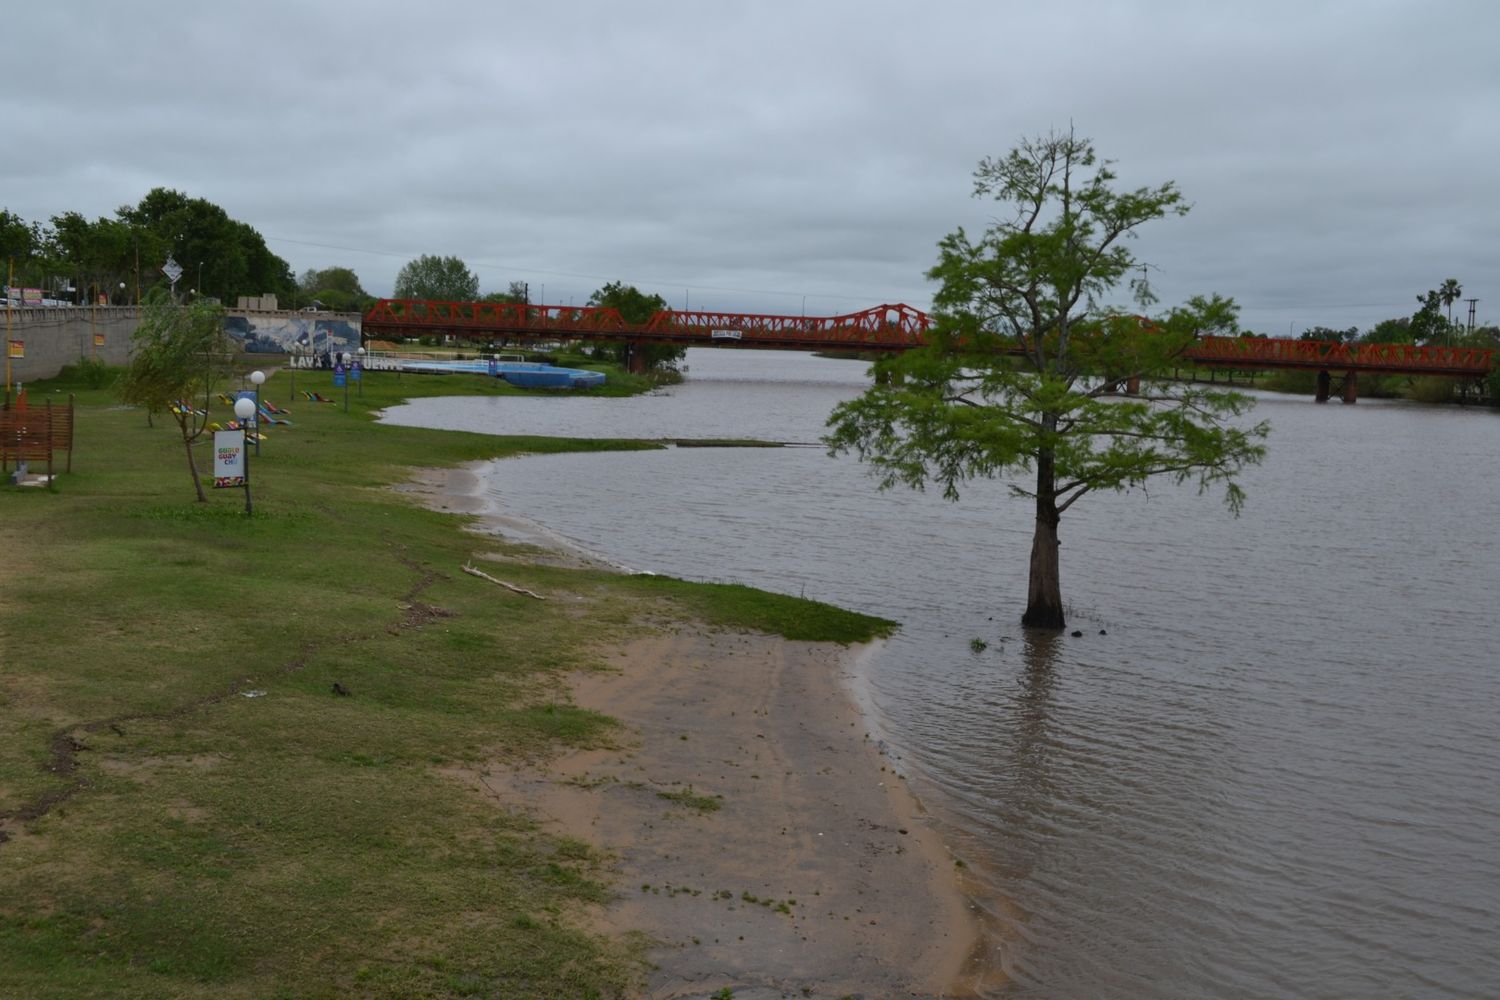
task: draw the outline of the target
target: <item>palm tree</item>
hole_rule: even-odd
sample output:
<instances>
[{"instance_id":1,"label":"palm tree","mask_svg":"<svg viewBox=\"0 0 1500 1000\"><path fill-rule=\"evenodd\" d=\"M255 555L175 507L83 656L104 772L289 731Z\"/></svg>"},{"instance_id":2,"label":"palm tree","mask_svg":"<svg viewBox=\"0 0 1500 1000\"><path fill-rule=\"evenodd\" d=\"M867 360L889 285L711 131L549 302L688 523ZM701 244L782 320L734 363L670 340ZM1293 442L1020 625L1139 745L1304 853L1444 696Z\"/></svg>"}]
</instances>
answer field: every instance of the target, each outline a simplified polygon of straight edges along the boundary
<instances>
[{"instance_id":1,"label":"palm tree","mask_svg":"<svg viewBox=\"0 0 1500 1000\"><path fill-rule=\"evenodd\" d=\"M1450 278L1445 280L1439 290L1439 297L1448 310L1447 316L1450 327L1452 323L1452 305L1461 298L1462 290L1460 283L1456 279Z\"/></svg>"}]
</instances>

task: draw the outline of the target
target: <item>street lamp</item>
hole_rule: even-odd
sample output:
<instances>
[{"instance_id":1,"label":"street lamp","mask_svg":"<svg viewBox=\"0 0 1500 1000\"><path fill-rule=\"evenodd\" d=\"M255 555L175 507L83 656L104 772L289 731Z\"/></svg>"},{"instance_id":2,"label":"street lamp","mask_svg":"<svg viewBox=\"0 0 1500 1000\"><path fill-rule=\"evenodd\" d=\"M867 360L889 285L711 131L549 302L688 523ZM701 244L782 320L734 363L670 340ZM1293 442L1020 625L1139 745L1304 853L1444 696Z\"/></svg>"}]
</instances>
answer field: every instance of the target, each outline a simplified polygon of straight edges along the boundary
<instances>
[{"instance_id":1,"label":"street lamp","mask_svg":"<svg viewBox=\"0 0 1500 1000\"><path fill-rule=\"evenodd\" d=\"M362 380L366 350L362 345L356 350L356 365L354 369L354 377L359 383L359 390L358 395L362 398Z\"/></svg>"},{"instance_id":2,"label":"street lamp","mask_svg":"<svg viewBox=\"0 0 1500 1000\"><path fill-rule=\"evenodd\" d=\"M344 369L344 412L348 413L348 384L350 372L351 356L347 351L342 353L341 358L341 362Z\"/></svg>"},{"instance_id":3,"label":"street lamp","mask_svg":"<svg viewBox=\"0 0 1500 1000\"><path fill-rule=\"evenodd\" d=\"M233 409L236 416L240 421L242 428L248 427L250 420L256 416L258 409L255 401L242 396L235 401ZM252 503L250 481L250 470L249 449L245 447L244 468L245 509L247 516L252 515Z\"/></svg>"},{"instance_id":4,"label":"street lamp","mask_svg":"<svg viewBox=\"0 0 1500 1000\"><path fill-rule=\"evenodd\" d=\"M260 386L266 381L266 376L260 369L249 374L249 379L254 387L255 425L256 430L255 445L257 458L259 456L260 446L260 435L258 431L260 407L259 392Z\"/></svg>"}]
</instances>

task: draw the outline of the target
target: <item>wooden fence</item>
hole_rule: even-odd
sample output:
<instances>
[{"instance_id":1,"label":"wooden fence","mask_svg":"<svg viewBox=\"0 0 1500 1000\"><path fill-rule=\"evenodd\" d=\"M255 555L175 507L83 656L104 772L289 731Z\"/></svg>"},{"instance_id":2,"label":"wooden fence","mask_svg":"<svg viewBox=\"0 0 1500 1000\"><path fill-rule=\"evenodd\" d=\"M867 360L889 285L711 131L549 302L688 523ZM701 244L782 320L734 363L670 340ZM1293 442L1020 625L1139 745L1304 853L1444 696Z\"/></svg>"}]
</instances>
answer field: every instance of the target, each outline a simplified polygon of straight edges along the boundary
<instances>
[{"instance_id":1,"label":"wooden fence","mask_svg":"<svg viewBox=\"0 0 1500 1000\"><path fill-rule=\"evenodd\" d=\"M66 453L66 471L71 472L75 402L70 394L67 406L53 404L49 399L40 406L28 405L24 400L6 401L0 411L0 470L8 470L12 464L46 462L49 479L54 473L54 456L59 450Z\"/></svg>"}]
</instances>

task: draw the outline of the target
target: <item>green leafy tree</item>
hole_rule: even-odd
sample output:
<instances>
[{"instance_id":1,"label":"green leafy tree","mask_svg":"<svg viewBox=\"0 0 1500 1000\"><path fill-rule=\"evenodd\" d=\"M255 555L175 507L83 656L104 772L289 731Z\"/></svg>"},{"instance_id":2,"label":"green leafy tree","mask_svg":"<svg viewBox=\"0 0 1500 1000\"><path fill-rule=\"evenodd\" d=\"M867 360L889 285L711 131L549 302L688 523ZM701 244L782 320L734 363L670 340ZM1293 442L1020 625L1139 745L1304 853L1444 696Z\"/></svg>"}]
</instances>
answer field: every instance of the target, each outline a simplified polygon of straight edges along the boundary
<instances>
[{"instance_id":1,"label":"green leafy tree","mask_svg":"<svg viewBox=\"0 0 1500 1000\"><path fill-rule=\"evenodd\" d=\"M1411 326L1411 321L1407 316L1380 321L1360 338L1363 342L1372 343L1411 344L1416 342Z\"/></svg>"},{"instance_id":2,"label":"green leafy tree","mask_svg":"<svg viewBox=\"0 0 1500 1000\"><path fill-rule=\"evenodd\" d=\"M831 454L853 453L873 466L882 486L941 484L947 498L958 499L960 485L974 478L1031 474L1031 484L1012 480L1012 494L1033 501L1036 513L1024 625L1061 629L1066 624L1060 584L1058 528L1062 514L1090 492L1126 490L1157 476L1196 482L1201 490L1221 483L1230 509L1237 512L1244 499L1235 475L1263 457L1267 425L1241 426L1250 401L1241 394L1169 380L1172 365L1200 330L1234 331L1235 303L1217 296L1195 298L1151 322L1104 308L1099 301L1140 266L1124 244L1144 223L1188 211L1173 183L1117 192L1114 174L1089 142L1067 132L1024 141L1002 159L984 159L975 174L975 193L1009 205L1011 211L974 240L960 229L941 240L939 260L928 276L940 283L929 345L876 363L876 382L864 395L835 407L825 439ZM1140 396L1113 398L1112 385L1139 378Z\"/></svg>"},{"instance_id":3,"label":"green leafy tree","mask_svg":"<svg viewBox=\"0 0 1500 1000\"><path fill-rule=\"evenodd\" d=\"M141 321L132 339L130 362L117 388L122 402L145 408L148 414L170 413L181 434L192 481L198 502L207 502L193 452L194 442L206 432L212 394L228 375L229 346L224 331L224 310L206 297L184 304L173 303L166 288L156 287L143 303Z\"/></svg>"},{"instance_id":4,"label":"green leafy tree","mask_svg":"<svg viewBox=\"0 0 1500 1000\"><path fill-rule=\"evenodd\" d=\"M310 269L304 272L298 282L299 295L303 301L320 303L324 308L336 311L352 312L365 310L376 299L363 289L355 272L349 268L336 266L324 269Z\"/></svg>"},{"instance_id":5,"label":"green leafy tree","mask_svg":"<svg viewBox=\"0 0 1500 1000\"><path fill-rule=\"evenodd\" d=\"M511 281L506 292L495 292L487 293L478 300L482 302L502 304L523 304L529 302L529 290L527 284L521 281Z\"/></svg>"},{"instance_id":6,"label":"green leafy tree","mask_svg":"<svg viewBox=\"0 0 1500 1000\"><path fill-rule=\"evenodd\" d=\"M1431 290L1417 297L1420 306L1409 322L1409 329L1416 344L1433 344L1441 341L1447 336L1448 324L1441 313L1442 295L1438 290Z\"/></svg>"},{"instance_id":7,"label":"green leafy tree","mask_svg":"<svg viewBox=\"0 0 1500 1000\"><path fill-rule=\"evenodd\" d=\"M52 218L51 241L57 268L71 275L82 294L82 302L94 301L99 294L114 298L119 285L128 283L133 267L133 239L129 225L118 219L100 218L92 222L77 212L67 212Z\"/></svg>"},{"instance_id":8,"label":"green leafy tree","mask_svg":"<svg viewBox=\"0 0 1500 1000\"><path fill-rule=\"evenodd\" d=\"M201 294L232 303L237 296L271 293L289 302L297 288L289 263L268 249L262 236L250 225L233 219L222 208L206 200L165 188L154 188L136 206L121 206L116 215L131 230L133 259L138 250L141 267L140 278L144 288L163 281L159 268L170 254L185 271L178 290L195 289Z\"/></svg>"},{"instance_id":9,"label":"green leafy tree","mask_svg":"<svg viewBox=\"0 0 1500 1000\"><path fill-rule=\"evenodd\" d=\"M395 283L394 294L395 298L424 299L461 302L478 300L479 280L460 258L453 256L443 257L424 255L402 266Z\"/></svg>"},{"instance_id":10,"label":"green leafy tree","mask_svg":"<svg viewBox=\"0 0 1500 1000\"><path fill-rule=\"evenodd\" d=\"M8 275L16 285L24 287L41 287L56 271L55 252L52 231L38 222L29 223L8 210L0 210L0 282Z\"/></svg>"},{"instance_id":11,"label":"green leafy tree","mask_svg":"<svg viewBox=\"0 0 1500 1000\"><path fill-rule=\"evenodd\" d=\"M596 290L587 301L590 306L616 308L626 322L632 324L644 324L656 313L669 307L666 300L658 294L646 294L634 286L616 280ZM643 351L647 369L673 368L686 354L685 348L668 344L651 344L637 347ZM620 365L626 362L626 345L608 347L607 351Z\"/></svg>"}]
</instances>

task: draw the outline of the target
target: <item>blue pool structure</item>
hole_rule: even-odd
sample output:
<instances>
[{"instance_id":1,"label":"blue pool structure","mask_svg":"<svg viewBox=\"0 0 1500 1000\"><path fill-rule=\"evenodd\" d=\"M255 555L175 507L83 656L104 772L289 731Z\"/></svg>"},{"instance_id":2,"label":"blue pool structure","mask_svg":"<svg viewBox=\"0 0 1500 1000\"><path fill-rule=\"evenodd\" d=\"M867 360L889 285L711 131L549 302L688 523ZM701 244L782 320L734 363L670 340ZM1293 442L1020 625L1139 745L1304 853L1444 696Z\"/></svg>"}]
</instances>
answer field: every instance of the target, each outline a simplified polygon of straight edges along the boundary
<instances>
[{"instance_id":1,"label":"blue pool structure","mask_svg":"<svg viewBox=\"0 0 1500 1000\"><path fill-rule=\"evenodd\" d=\"M517 387L575 389L601 387L607 379L603 373L559 367L536 362L496 361L486 359L464 360L424 360L388 358L382 367L387 366L408 372L438 374L463 373L494 375Z\"/></svg>"}]
</instances>

